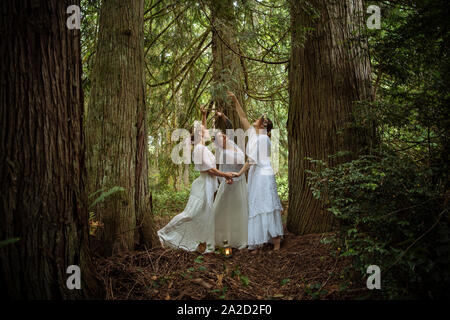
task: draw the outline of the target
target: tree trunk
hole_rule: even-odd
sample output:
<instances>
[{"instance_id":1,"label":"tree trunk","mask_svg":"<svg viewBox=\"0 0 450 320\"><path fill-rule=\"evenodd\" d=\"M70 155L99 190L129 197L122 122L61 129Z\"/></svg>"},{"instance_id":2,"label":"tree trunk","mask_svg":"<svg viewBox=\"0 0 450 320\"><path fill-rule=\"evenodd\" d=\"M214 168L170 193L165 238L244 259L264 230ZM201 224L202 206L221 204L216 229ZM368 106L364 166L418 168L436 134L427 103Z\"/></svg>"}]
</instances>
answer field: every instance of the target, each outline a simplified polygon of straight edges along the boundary
<instances>
[{"instance_id":1,"label":"tree trunk","mask_svg":"<svg viewBox=\"0 0 450 320\"><path fill-rule=\"evenodd\" d=\"M291 11L292 45L289 78L290 101L288 123L289 151L289 207L287 225L289 231L299 234L318 233L332 230L334 222L331 214L322 209L322 203L314 199L307 183L307 170L313 170L312 166L305 157L327 161L331 165L351 158L331 159L327 157L340 151L352 151L354 156L371 141L369 132L351 126L354 102L371 98L371 70L367 52L360 44L360 40L350 45L349 41L360 34L359 29L363 27L363 11L362 0L340 1L312 0L292 2ZM318 13L314 18L312 12Z\"/></svg>"},{"instance_id":2,"label":"tree trunk","mask_svg":"<svg viewBox=\"0 0 450 320\"><path fill-rule=\"evenodd\" d=\"M145 91L144 93L145 83L144 76L142 73L142 79L143 100L141 104L138 104L138 126L136 164L136 191L135 198L136 208L137 234L135 234L136 241L139 245L143 245L148 248L159 245L159 241L157 237L152 213L151 194L149 188L149 176L148 143L149 145L148 137L147 122L148 124L147 111L145 100Z\"/></svg>"},{"instance_id":3,"label":"tree trunk","mask_svg":"<svg viewBox=\"0 0 450 320\"><path fill-rule=\"evenodd\" d=\"M222 110L226 114L232 123L234 128L242 128L238 115L234 108L226 97L226 89L234 92L245 111L245 106L243 82L243 71L240 58L236 53L240 53L238 44L236 40L234 7L232 0L223 0L219 1L211 0L210 4L212 28L212 44L213 66L213 82L216 89L215 96L216 110ZM221 129L225 129L225 123L221 120L216 126Z\"/></svg>"},{"instance_id":4,"label":"tree trunk","mask_svg":"<svg viewBox=\"0 0 450 320\"><path fill-rule=\"evenodd\" d=\"M137 240L149 246L157 244L149 205L148 178L147 113L145 108L143 45L143 0L128 1L110 0L103 1L100 12L98 41L95 61L92 73L92 84L87 117L87 151L89 190L91 194L99 190L107 191L114 187L121 187L125 190L114 193L93 209L95 213L104 226L98 233L99 239L104 244L105 255L134 249Z\"/></svg>"},{"instance_id":5,"label":"tree trunk","mask_svg":"<svg viewBox=\"0 0 450 320\"><path fill-rule=\"evenodd\" d=\"M190 186L189 173L189 166L188 164L184 164L183 167L184 168L183 173L183 184L184 188L188 188Z\"/></svg>"},{"instance_id":6,"label":"tree trunk","mask_svg":"<svg viewBox=\"0 0 450 320\"><path fill-rule=\"evenodd\" d=\"M1 17L0 24L1 45L0 80L0 239L19 238L18 242L0 248L0 294L15 299L75 299L101 296L100 287L95 279L89 253L87 197L85 192L86 170L84 159L85 145L82 121L83 115L83 96L81 84L81 70L80 31L67 29L67 7L80 2L55 0L35 1L5 1L0 4ZM66 272L69 265L78 265L81 270L81 290L69 290L65 284L69 276Z\"/></svg>"}]
</instances>

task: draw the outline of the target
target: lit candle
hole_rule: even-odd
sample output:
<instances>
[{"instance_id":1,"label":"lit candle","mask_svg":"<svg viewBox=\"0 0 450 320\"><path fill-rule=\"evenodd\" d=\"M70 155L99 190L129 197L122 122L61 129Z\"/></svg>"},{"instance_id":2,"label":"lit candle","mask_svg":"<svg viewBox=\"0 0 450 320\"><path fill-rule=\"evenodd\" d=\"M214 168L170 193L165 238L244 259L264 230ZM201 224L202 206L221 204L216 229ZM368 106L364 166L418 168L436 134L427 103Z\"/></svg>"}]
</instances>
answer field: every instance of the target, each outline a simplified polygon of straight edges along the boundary
<instances>
[{"instance_id":1,"label":"lit candle","mask_svg":"<svg viewBox=\"0 0 450 320\"><path fill-rule=\"evenodd\" d=\"M226 257L231 257L232 255L232 249L229 245L227 240L225 240L223 241L224 245L224 253Z\"/></svg>"}]
</instances>

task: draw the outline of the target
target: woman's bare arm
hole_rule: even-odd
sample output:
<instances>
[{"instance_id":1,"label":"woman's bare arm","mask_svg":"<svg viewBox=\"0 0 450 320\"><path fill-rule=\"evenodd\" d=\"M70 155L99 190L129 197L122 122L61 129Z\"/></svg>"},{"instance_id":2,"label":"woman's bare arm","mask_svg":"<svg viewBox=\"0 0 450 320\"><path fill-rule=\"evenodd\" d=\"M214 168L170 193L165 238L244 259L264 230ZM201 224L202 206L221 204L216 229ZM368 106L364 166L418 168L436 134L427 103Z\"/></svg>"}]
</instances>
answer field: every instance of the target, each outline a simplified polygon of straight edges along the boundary
<instances>
[{"instance_id":1,"label":"woman's bare arm","mask_svg":"<svg viewBox=\"0 0 450 320\"><path fill-rule=\"evenodd\" d=\"M235 107L240 119L242 125L244 129L244 130L248 130L250 127L251 126L248 120L246 115L234 93L228 91L228 96L234 101Z\"/></svg>"},{"instance_id":2,"label":"woman's bare arm","mask_svg":"<svg viewBox=\"0 0 450 320\"><path fill-rule=\"evenodd\" d=\"M225 173L221 171L216 169L217 168L212 168L212 169L205 171L214 176L224 177L226 181L227 184L233 184L233 173L230 172L226 173Z\"/></svg>"},{"instance_id":3,"label":"woman's bare arm","mask_svg":"<svg viewBox=\"0 0 450 320\"><path fill-rule=\"evenodd\" d=\"M215 168L210 168L212 169L207 170L208 173L215 176L223 177L227 179L233 178L231 173L226 173L219 170Z\"/></svg>"},{"instance_id":4,"label":"woman's bare arm","mask_svg":"<svg viewBox=\"0 0 450 320\"><path fill-rule=\"evenodd\" d=\"M217 111L216 113L218 117L222 119L222 120L226 125L226 129L233 129L233 126L230 120L229 119L223 112Z\"/></svg>"},{"instance_id":5,"label":"woman's bare arm","mask_svg":"<svg viewBox=\"0 0 450 320\"><path fill-rule=\"evenodd\" d=\"M247 171L248 171L251 166L252 165L254 165L248 161L247 161L241 169L237 174L237 176L241 176L243 174ZM235 174L234 176L236 176Z\"/></svg>"},{"instance_id":6,"label":"woman's bare arm","mask_svg":"<svg viewBox=\"0 0 450 320\"><path fill-rule=\"evenodd\" d=\"M206 124L207 112L205 108L204 107L200 107L200 108L202 115L202 124L206 129Z\"/></svg>"}]
</instances>

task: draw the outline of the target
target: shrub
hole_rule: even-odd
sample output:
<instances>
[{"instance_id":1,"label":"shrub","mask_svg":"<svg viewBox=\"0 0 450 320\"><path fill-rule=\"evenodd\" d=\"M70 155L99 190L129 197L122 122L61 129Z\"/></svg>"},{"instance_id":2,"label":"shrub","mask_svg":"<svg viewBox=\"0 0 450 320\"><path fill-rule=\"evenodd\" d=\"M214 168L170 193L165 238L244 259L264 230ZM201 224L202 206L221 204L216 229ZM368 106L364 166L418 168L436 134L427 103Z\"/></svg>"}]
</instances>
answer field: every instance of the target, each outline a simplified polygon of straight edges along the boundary
<instances>
[{"instance_id":1,"label":"shrub","mask_svg":"<svg viewBox=\"0 0 450 320\"><path fill-rule=\"evenodd\" d=\"M343 257L351 257L353 264L348 276L359 279L367 277L366 270L369 265L377 265L381 268L382 280L381 294L390 298L438 298L450 295L447 287L450 283L450 271L449 208L444 199L444 191L441 185L433 183L432 172L417 164L409 157L385 149L373 155L361 156L355 160L331 168L325 162L318 160L310 160L316 164L316 170L309 172L309 182L315 198L322 199L326 210L331 211L338 221L338 231L333 240L334 245L340 248L339 255Z\"/></svg>"}]
</instances>

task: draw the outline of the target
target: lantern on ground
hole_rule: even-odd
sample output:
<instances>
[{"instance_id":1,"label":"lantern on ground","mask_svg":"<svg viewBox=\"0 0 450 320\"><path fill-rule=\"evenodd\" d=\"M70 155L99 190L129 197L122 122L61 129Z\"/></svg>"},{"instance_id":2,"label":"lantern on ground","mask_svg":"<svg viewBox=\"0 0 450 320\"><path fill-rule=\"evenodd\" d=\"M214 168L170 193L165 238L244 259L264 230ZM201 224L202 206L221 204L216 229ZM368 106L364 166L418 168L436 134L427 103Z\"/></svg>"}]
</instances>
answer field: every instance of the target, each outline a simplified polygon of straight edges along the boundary
<instances>
[{"instance_id":1,"label":"lantern on ground","mask_svg":"<svg viewBox=\"0 0 450 320\"><path fill-rule=\"evenodd\" d=\"M229 258L232 257L232 249L228 243L228 241L226 240L223 241L223 245L224 253L225 257Z\"/></svg>"}]
</instances>

